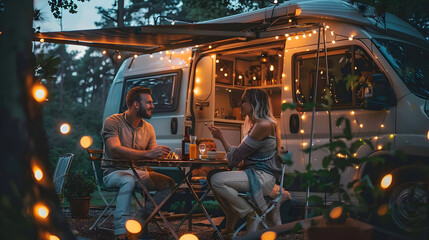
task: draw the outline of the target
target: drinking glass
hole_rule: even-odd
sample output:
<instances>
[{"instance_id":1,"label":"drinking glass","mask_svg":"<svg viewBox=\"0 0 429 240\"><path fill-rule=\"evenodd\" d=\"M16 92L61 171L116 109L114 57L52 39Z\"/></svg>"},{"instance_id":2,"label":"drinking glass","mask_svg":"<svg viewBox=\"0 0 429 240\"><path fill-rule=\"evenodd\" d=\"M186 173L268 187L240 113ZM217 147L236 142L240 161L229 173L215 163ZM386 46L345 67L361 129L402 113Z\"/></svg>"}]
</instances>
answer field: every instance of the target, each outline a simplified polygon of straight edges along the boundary
<instances>
[{"instance_id":1,"label":"drinking glass","mask_svg":"<svg viewBox=\"0 0 429 240\"><path fill-rule=\"evenodd\" d=\"M190 136L190 140L189 155L190 160L195 160L197 157L197 149L196 142L197 136Z\"/></svg>"},{"instance_id":2,"label":"drinking glass","mask_svg":"<svg viewBox=\"0 0 429 240\"><path fill-rule=\"evenodd\" d=\"M204 155L204 153L206 150L206 145L203 143L202 142L199 146L200 155L200 159L202 159L202 155Z\"/></svg>"}]
</instances>

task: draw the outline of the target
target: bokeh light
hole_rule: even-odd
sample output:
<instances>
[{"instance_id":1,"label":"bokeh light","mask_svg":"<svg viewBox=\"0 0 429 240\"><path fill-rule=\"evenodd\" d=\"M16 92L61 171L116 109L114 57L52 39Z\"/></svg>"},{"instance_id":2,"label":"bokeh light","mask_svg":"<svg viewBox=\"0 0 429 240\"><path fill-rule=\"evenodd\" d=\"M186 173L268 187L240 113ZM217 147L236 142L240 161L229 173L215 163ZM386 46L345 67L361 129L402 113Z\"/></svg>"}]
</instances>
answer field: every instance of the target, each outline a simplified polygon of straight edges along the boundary
<instances>
[{"instance_id":1,"label":"bokeh light","mask_svg":"<svg viewBox=\"0 0 429 240\"><path fill-rule=\"evenodd\" d=\"M193 234L186 234L182 235L179 239L180 240L198 240L198 237Z\"/></svg>"},{"instance_id":2,"label":"bokeh light","mask_svg":"<svg viewBox=\"0 0 429 240\"><path fill-rule=\"evenodd\" d=\"M49 210L47 206L41 203L34 205L34 215L39 218L46 219L48 216L50 211Z\"/></svg>"},{"instance_id":3,"label":"bokeh light","mask_svg":"<svg viewBox=\"0 0 429 240\"><path fill-rule=\"evenodd\" d=\"M131 219L126 222L125 226L128 232L132 233L133 234L137 234L141 232L142 228L141 224L137 221Z\"/></svg>"},{"instance_id":4,"label":"bokeh light","mask_svg":"<svg viewBox=\"0 0 429 240\"><path fill-rule=\"evenodd\" d=\"M84 148L88 148L92 145L93 141L93 140L91 136L83 136L80 140L80 145Z\"/></svg>"},{"instance_id":5,"label":"bokeh light","mask_svg":"<svg viewBox=\"0 0 429 240\"><path fill-rule=\"evenodd\" d=\"M49 238L49 240L60 240L60 238L54 235L50 235Z\"/></svg>"},{"instance_id":6,"label":"bokeh light","mask_svg":"<svg viewBox=\"0 0 429 240\"><path fill-rule=\"evenodd\" d=\"M331 211L329 216L333 219L336 219L340 217L342 213L343 209L341 206L336 206L338 207L333 208Z\"/></svg>"},{"instance_id":7,"label":"bokeh light","mask_svg":"<svg viewBox=\"0 0 429 240\"><path fill-rule=\"evenodd\" d=\"M70 125L67 123L63 123L60 127L60 132L63 134L68 134L70 131Z\"/></svg>"},{"instance_id":8,"label":"bokeh light","mask_svg":"<svg viewBox=\"0 0 429 240\"><path fill-rule=\"evenodd\" d=\"M379 216L383 216L387 214L388 209L388 205L386 204L381 205L378 209L377 212L377 213Z\"/></svg>"},{"instance_id":9,"label":"bokeh light","mask_svg":"<svg viewBox=\"0 0 429 240\"><path fill-rule=\"evenodd\" d=\"M272 240L276 239L277 235L276 232L272 231L266 231L268 232L264 232L261 236L261 240Z\"/></svg>"},{"instance_id":10,"label":"bokeh light","mask_svg":"<svg viewBox=\"0 0 429 240\"><path fill-rule=\"evenodd\" d=\"M43 85L39 84L35 84L33 87L32 91L33 97L37 102L42 102L46 100L47 92L47 90Z\"/></svg>"},{"instance_id":11,"label":"bokeh light","mask_svg":"<svg viewBox=\"0 0 429 240\"><path fill-rule=\"evenodd\" d=\"M43 173L41 169L37 166L34 166L33 169L34 176L37 181L40 181L43 177Z\"/></svg>"},{"instance_id":12,"label":"bokeh light","mask_svg":"<svg viewBox=\"0 0 429 240\"><path fill-rule=\"evenodd\" d=\"M392 181L392 175L390 174L386 174L388 175L385 175L382 179L380 184L383 189L386 189L391 185Z\"/></svg>"}]
</instances>

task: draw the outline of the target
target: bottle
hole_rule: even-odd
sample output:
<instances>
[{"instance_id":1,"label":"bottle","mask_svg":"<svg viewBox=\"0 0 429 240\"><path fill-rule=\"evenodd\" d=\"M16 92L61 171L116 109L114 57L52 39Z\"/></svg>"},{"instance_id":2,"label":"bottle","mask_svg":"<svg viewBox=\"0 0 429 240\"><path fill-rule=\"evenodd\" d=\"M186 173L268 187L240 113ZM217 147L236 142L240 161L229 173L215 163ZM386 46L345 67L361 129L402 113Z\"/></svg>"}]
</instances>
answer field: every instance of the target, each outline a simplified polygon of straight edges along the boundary
<instances>
[{"instance_id":1,"label":"bottle","mask_svg":"<svg viewBox=\"0 0 429 240\"><path fill-rule=\"evenodd\" d=\"M190 128L189 127L185 127L185 132L184 136L182 140L182 161L186 161L189 160L189 153L190 141L189 132Z\"/></svg>"}]
</instances>

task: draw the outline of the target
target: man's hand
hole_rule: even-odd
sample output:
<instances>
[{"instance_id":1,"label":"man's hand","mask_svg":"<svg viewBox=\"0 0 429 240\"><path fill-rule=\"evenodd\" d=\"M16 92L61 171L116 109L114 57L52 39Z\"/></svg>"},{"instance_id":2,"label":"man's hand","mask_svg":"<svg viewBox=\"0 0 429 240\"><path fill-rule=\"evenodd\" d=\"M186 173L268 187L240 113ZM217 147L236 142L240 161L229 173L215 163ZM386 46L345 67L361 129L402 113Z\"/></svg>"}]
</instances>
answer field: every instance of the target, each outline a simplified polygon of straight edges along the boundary
<instances>
[{"instance_id":1,"label":"man's hand","mask_svg":"<svg viewBox=\"0 0 429 240\"><path fill-rule=\"evenodd\" d=\"M169 154L171 150L170 149L168 146L159 145L154 148L146 152L146 157L148 158L155 159L159 158L163 158Z\"/></svg>"}]
</instances>

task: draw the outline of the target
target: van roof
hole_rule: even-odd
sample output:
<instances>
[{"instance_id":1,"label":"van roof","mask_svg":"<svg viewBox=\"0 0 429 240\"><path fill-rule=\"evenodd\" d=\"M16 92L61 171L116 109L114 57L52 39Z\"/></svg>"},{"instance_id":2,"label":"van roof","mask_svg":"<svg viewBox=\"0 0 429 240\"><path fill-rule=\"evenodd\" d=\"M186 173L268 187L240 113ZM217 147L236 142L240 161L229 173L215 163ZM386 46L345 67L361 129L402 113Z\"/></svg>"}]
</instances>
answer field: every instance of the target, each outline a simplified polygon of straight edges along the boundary
<instances>
[{"instance_id":1,"label":"van roof","mask_svg":"<svg viewBox=\"0 0 429 240\"><path fill-rule=\"evenodd\" d=\"M282 4L272 6L254 11L191 24L110 28L90 30L56 32L44 33L35 33L34 40L43 39L47 42L82 45L91 47L106 48L147 53L192 46L198 44L205 44L217 41L230 42L244 41L269 36L267 29L277 24L284 24L285 19L295 19L295 25L288 25L291 32L301 32L304 27L308 28L306 21L315 23L328 20L355 24L377 33L388 34L403 38L407 35L408 40L414 38L424 42L424 36L406 22L391 14L386 14L384 21L380 21L375 16L373 8L369 7L364 11L359 9L356 5L352 5L342 0L293 0Z\"/></svg>"}]
</instances>

